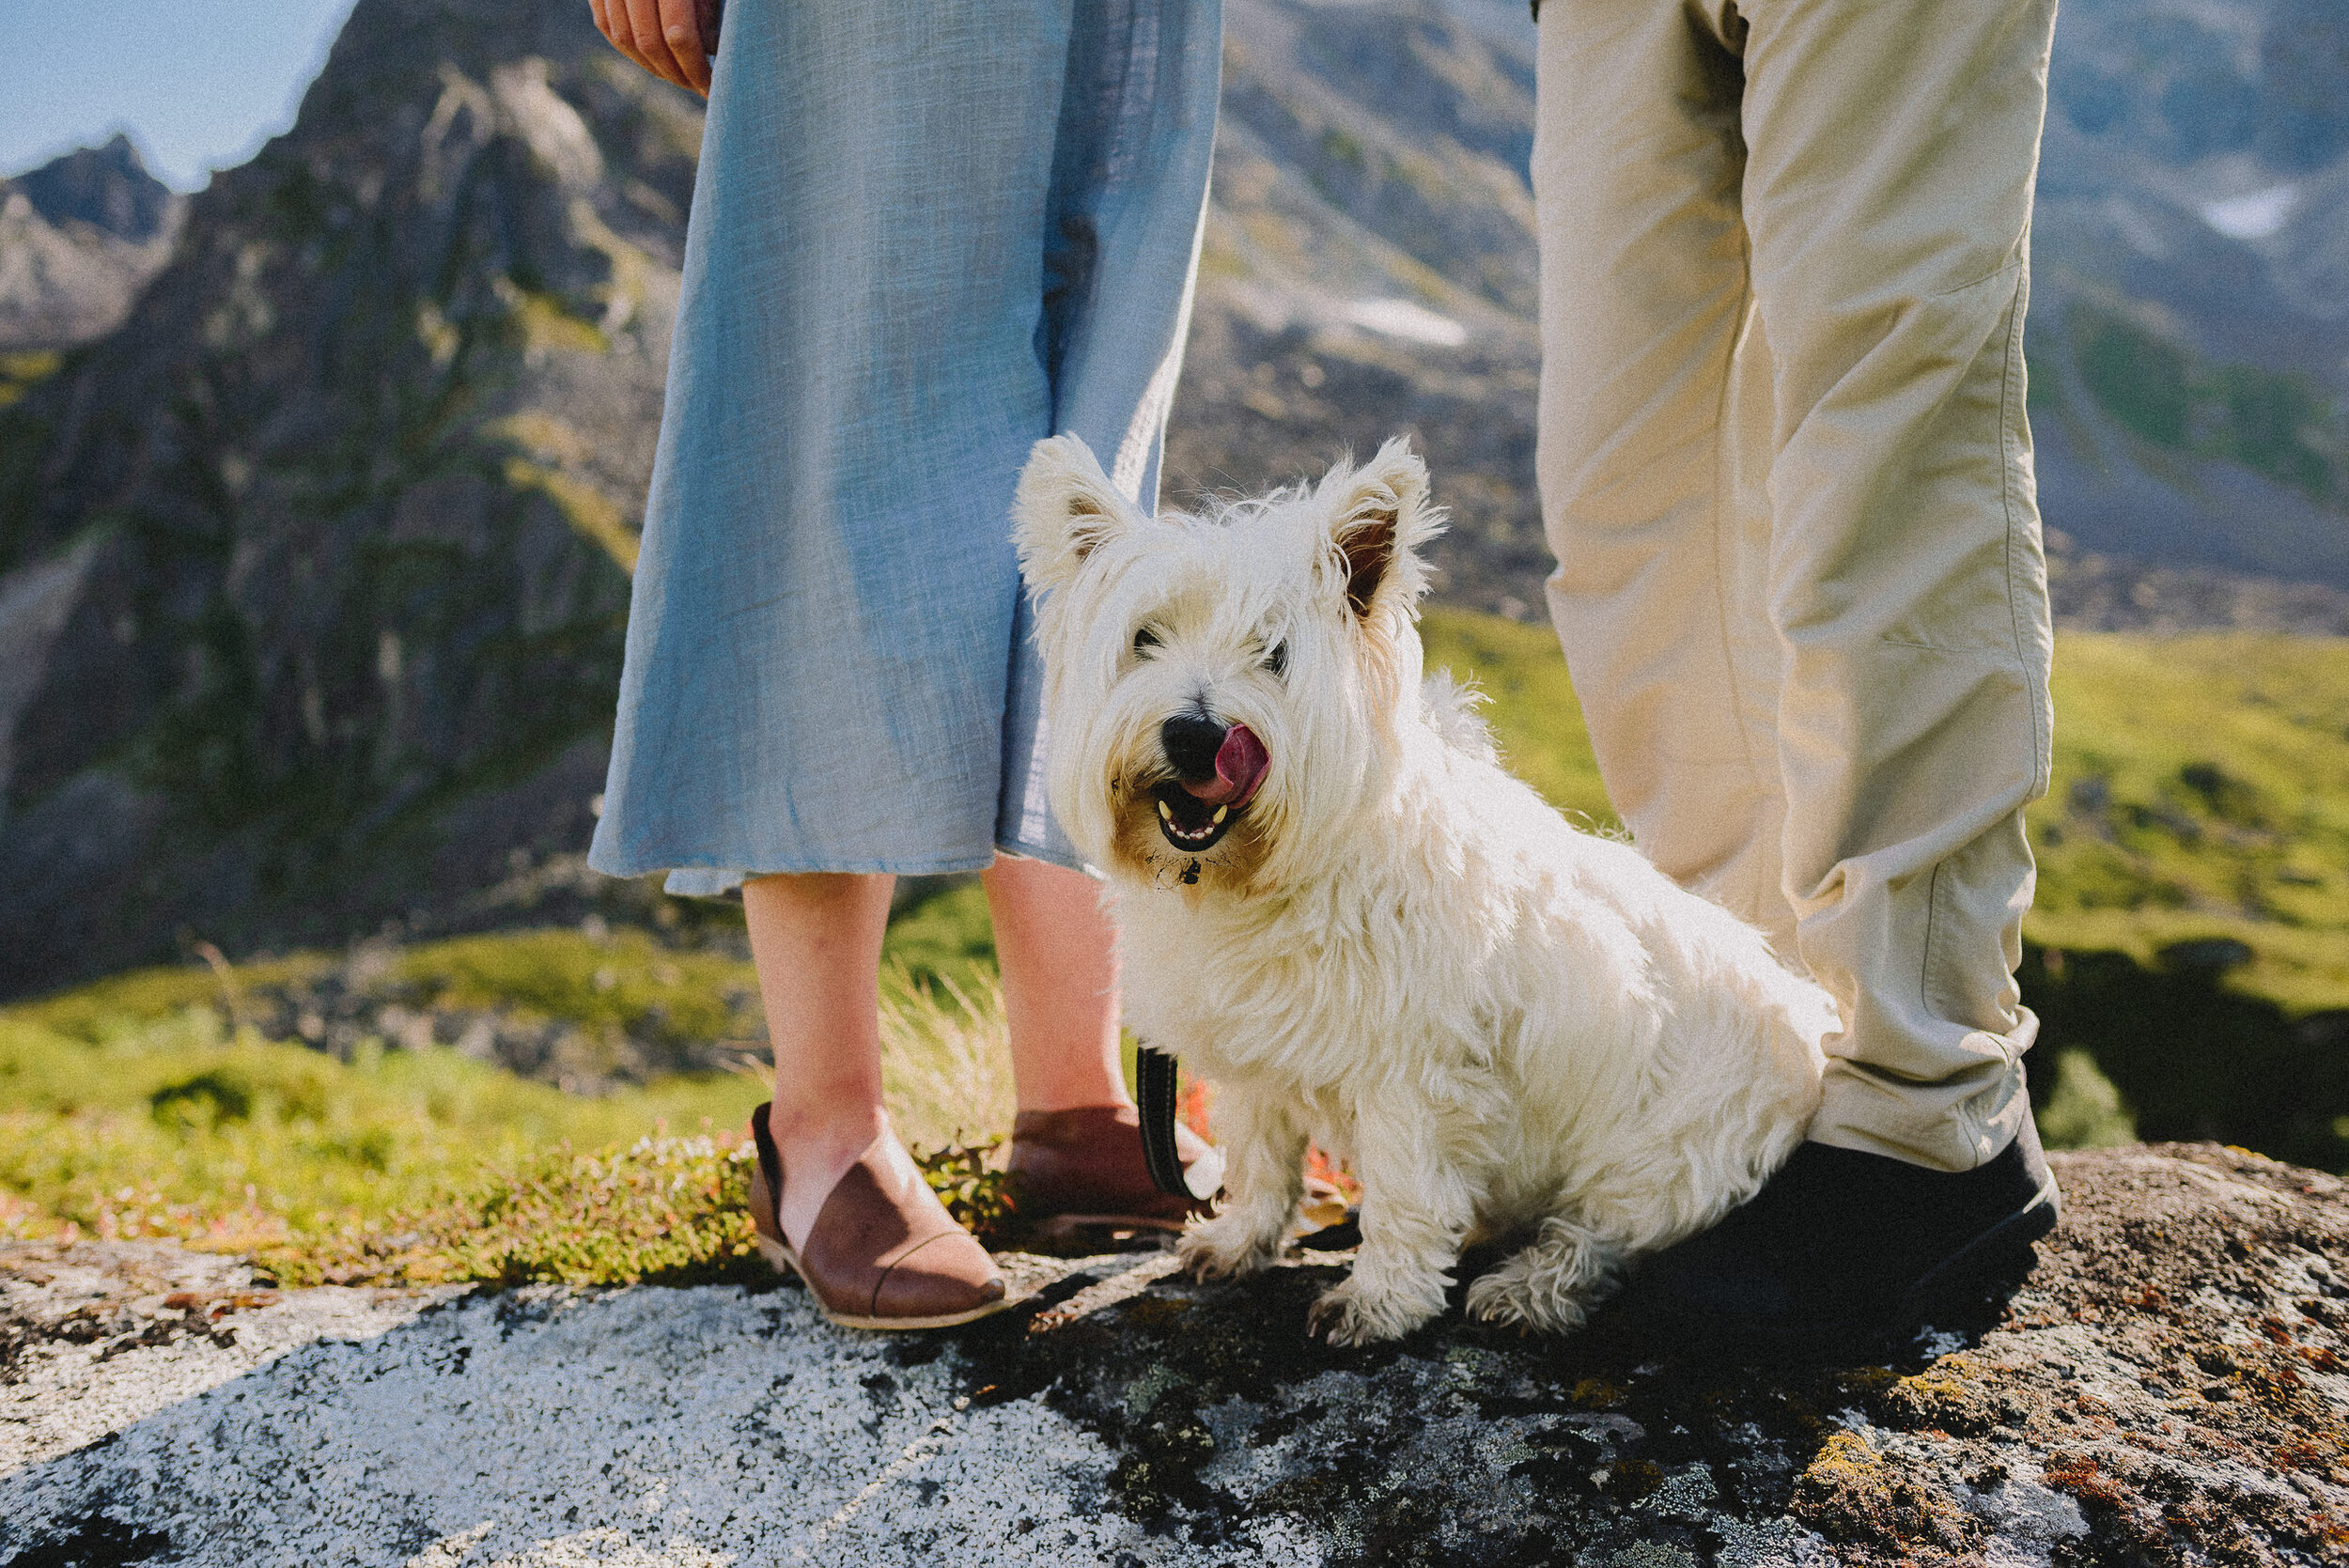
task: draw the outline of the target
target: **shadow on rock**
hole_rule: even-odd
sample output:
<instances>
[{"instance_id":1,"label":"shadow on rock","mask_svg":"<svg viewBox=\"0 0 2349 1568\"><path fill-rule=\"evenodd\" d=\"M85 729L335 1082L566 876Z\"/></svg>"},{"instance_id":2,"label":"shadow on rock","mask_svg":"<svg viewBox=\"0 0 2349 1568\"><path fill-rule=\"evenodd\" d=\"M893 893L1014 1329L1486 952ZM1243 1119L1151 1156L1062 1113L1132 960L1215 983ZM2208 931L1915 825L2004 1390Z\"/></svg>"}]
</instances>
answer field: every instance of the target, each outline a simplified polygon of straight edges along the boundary
<instances>
[{"instance_id":1,"label":"shadow on rock","mask_svg":"<svg viewBox=\"0 0 2349 1568\"><path fill-rule=\"evenodd\" d=\"M1108 1484L1115 1507L1202 1549L1285 1515L1335 1563L1754 1562L1795 1560L1825 1545L1844 1564L2000 1560L2163 1562L2336 1560L2349 1542L2349 1448L2343 1186L2330 1178L2204 1145L2058 1156L2070 1204L2027 1281L1987 1284L1937 1312L1934 1326L1887 1353L1770 1363L1657 1346L1642 1326L1609 1310L1576 1336L1533 1339L1469 1323L1455 1312L1395 1344L1339 1352L1305 1334L1306 1309L1345 1269L1306 1254L1249 1281L1200 1285L1171 1274L1171 1264L1108 1263L962 1338L974 1404L1036 1398L1097 1434L1120 1456ZM1157 1276L1117 1296L1120 1277Z\"/></svg>"}]
</instances>

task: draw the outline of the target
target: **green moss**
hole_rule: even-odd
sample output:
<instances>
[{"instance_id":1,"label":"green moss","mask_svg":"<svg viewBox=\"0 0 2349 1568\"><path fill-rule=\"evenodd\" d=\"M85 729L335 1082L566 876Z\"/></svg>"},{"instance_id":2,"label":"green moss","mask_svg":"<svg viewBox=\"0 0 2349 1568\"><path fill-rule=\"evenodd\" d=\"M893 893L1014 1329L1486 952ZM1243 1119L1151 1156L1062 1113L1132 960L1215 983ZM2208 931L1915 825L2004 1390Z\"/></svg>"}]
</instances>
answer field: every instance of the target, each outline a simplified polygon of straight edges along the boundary
<instances>
[{"instance_id":1,"label":"green moss","mask_svg":"<svg viewBox=\"0 0 2349 1568\"><path fill-rule=\"evenodd\" d=\"M2083 306L2076 309L2069 323L2074 363L2089 393L2111 417L2137 435L2162 447L2186 447L2195 409L2187 355L2181 349L2122 317Z\"/></svg>"},{"instance_id":2,"label":"green moss","mask_svg":"<svg viewBox=\"0 0 2349 1568\"><path fill-rule=\"evenodd\" d=\"M1359 171L1366 166L1367 160L1364 148L1359 140L1342 128L1330 126L1324 129L1319 139L1320 149L1326 158Z\"/></svg>"},{"instance_id":3,"label":"green moss","mask_svg":"<svg viewBox=\"0 0 2349 1568\"><path fill-rule=\"evenodd\" d=\"M567 351L602 355L611 352L611 341L598 324L576 311L557 294L517 285L507 295L515 325L528 352Z\"/></svg>"},{"instance_id":4,"label":"green moss","mask_svg":"<svg viewBox=\"0 0 2349 1568\"><path fill-rule=\"evenodd\" d=\"M54 374L61 366L63 356L55 351L21 351L0 354L0 409L5 409L18 400L35 384Z\"/></svg>"},{"instance_id":5,"label":"green moss","mask_svg":"<svg viewBox=\"0 0 2349 1568\"><path fill-rule=\"evenodd\" d=\"M2227 365L2209 370L2200 390L2221 417L2212 420L2211 445L2217 453L2322 503L2340 494L2341 421L2333 402L2311 382L2299 376L2279 374L2247 365Z\"/></svg>"},{"instance_id":6,"label":"green moss","mask_svg":"<svg viewBox=\"0 0 2349 1568\"><path fill-rule=\"evenodd\" d=\"M622 510L597 489L559 470L516 458L507 459L504 471L507 482L519 489L533 490L545 495L576 533L604 551L622 570L633 575L640 547L639 535L629 526Z\"/></svg>"}]
</instances>

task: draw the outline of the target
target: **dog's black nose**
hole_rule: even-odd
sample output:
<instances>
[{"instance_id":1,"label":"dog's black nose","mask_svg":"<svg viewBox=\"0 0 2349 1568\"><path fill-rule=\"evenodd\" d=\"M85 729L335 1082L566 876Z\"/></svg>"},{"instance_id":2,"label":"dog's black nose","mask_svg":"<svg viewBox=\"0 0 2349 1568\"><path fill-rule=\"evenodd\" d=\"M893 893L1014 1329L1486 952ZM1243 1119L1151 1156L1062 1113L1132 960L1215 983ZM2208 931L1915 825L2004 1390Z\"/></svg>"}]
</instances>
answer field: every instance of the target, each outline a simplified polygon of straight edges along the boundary
<instances>
[{"instance_id":1,"label":"dog's black nose","mask_svg":"<svg viewBox=\"0 0 2349 1568\"><path fill-rule=\"evenodd\" d=\"M1166 720L1161 726L1161 742L1167 757L1179 779L1190 782L1202 782L1217 777L1216 759L1227 732L1227 726L1195 712L1178 714Z\"/></svg>"}]
</instances>

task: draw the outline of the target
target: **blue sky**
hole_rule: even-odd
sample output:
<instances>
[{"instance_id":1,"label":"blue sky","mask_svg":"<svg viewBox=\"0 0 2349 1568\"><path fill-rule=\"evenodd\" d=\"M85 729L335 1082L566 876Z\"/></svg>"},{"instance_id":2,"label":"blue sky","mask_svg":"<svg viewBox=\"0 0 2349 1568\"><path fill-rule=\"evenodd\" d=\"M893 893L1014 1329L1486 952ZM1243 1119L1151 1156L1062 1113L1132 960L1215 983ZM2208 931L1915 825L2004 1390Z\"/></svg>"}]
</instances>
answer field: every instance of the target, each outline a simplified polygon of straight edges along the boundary
<instances>
[{"instance_id":1,"label":"blue sky","mask_svg":"<svg viewBox=\"0 0 2349 1568\"><path fill-rule=\"evenodd\" d=\"M183 191L202 186L211 170L242 163L268 137L290 126L302 91L315 76L353 0L0 0L0 35L12 44L0 65L0 176L18 174L63 152L127 130L157 176Z\"/></svg>"}]
</instances>

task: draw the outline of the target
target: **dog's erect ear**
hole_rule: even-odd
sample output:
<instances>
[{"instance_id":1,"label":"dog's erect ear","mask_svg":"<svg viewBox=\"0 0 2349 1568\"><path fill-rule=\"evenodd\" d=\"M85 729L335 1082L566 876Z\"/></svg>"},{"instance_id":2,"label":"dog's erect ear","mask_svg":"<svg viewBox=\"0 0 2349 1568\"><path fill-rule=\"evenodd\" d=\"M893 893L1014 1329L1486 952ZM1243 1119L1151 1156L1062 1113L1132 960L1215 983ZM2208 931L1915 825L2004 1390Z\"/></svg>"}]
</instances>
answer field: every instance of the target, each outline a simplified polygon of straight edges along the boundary
<instances>
[{"instance_id":1,"label":"dog's erect ear","mask_svg":"<svg viewBox=\"0 0 2349 1568\"><path fill-rule=\"evenodd\" d=\"M1088 556L1106 540L1145 520L1136 506L1114 487L1083 440L1071 433L1037 442L1023 471L1014 505L1014 538L1023 571L1033 586L1040 590L1063 588L1074 581Z\"/></svg>"},{"instance_id":2,"label":"dog's erect ear","mask_svg":"<svg viewBox=\"0 0 2349 1568\"><path fill-rule=\"evenodd\" d=\"M1428 478L1423 465L1401 437L1389 441L1370 462L1358 469L1335 471L1323 481L1315 498L1330 505L1333 543L1345 567L1346 602L1357 617L1367 617L1382 589L1391 586L1416 598L1425 577L1413 551L1441 527L1427 505Z\"/></svg>"}]
</instances>

